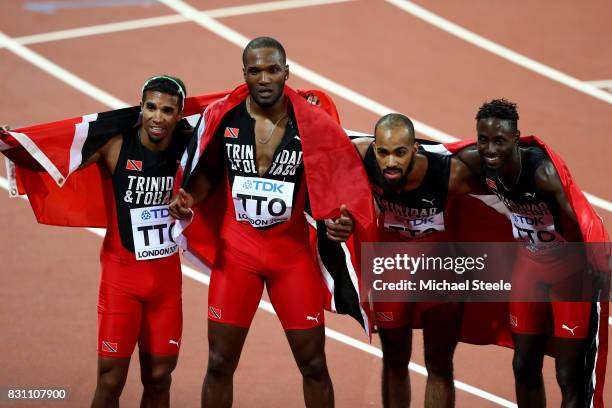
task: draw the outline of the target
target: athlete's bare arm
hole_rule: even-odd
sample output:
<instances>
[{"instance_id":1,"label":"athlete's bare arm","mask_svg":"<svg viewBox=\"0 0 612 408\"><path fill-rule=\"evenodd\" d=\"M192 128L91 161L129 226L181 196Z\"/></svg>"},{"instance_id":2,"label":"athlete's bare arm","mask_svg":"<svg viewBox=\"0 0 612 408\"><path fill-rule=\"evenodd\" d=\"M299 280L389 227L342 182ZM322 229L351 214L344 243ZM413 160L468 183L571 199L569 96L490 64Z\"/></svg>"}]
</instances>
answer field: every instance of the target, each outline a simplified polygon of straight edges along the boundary
<instances>
[{"instance_id":1,"label":"athlete's bare arm","mask_svg":"<svg viewBox=\"0 0 612 408\"><path fill-rule=\"evenodd\" d=\"M172 217L178 220L190 217L192 213L191 208L208 197L213 188L213 184L206 172L198 167L192 174L191 178L188 183L186 189L181 188L176 196L174 196L169 206L170 213Z\"/></svg>"},{"instance_id":2,"label":"athlete's bare arm","mask_svg":"<svg viewBox=\"0 0 612 408\"><path fill-rule=\"evenodd\" d=\"M84 162L79 167L80 170L94 163L103 163L106 170L112 175L114 172L117 164L122 143L122 135L120 134L114 136Z\"/></svg>"},{"instance_id":3,"label":"athlete's bare arm","mask_svg":"<svg viewBox=\"0 0 612 408\"><path fill-rule=\"evenodd\" d=\"M491 194L482 183L480 179L482 162L476 146L468 146L457 153L453 158L465 166L459 165L454 165L457 169L459 177L464 179L468 186L468 191L466 193L480 195L487 194ZM451 165L451 180L453 177L453 168ZM449 192L451 192L451 188L449 185Z\"/></svg>"},{"instance_id":4,"label":"athlete's bare arm","mask_svg":"<svg viewBox=\"0 0 612 408\"><path fill-rule=\"evenodd\" d=\"M466 164L460 160L455 158L451 158L451 163L449 180L448 187L448 194L449 198L462 194L468 194L471 190L470 181L473 177L472 173Z\"/></svg>"},{"instance_id":5,"label":"athlete's bare arm","mask_svg":"<svg viewBox=\"0 0 612 408\"><path fill-rule=\"evenodd\" d=\"M120 151L122 139L121 135L117 135L113 137L97 151L84 162L80 165L78 169L82 169L92 164L103 160L106 169L111 174L114 172ZM11 154L10 150L5 152L6 156L17 164L30 170L37 171L46 171L40 164L32 162L31 157L22 157L17 154ZM9 131L10 127L7 125L2 125L0 128L0 132L5 133Z\"/></svg>"},{"instance_id":6,"label":"athlete's bare arm","mask_svg":"<svg viewBox=\"0 0 612 408\"><path fill-rule=\"evenodd\" d=\"M353 139L352 142L361 156L362 160L364 159L366 154L369 147L373 142L374 139L371 137L361 137L359 138Z\"/></svg>"},{"instance_id":7,"label":"athlete's bare arm","mask_svg":"<svg viewBox=\"0 0 612 408\"><path fill-rule=\"evenodd\" d=\"M564 220L567 223L563 225L564 235L567 241L574 242L583 241L580 231L576 216L568 200L557 172L551 161L545 160L537 169L535 173L535 184L538 191L545 194L552 194L565 215Z\"/></svg>"},{"instance_id":8,"label":"athlete's bare arm","mask_svg":"<svg viewBox=\"0 0 612 408\"><path fill-rule=\"evenodd\" d=\"M468 168L474 177L480 176L481 166L481 159L478 153L476 146L468 146L457 153L454 157L462 161Z\"/></svg>"}]
</instances>

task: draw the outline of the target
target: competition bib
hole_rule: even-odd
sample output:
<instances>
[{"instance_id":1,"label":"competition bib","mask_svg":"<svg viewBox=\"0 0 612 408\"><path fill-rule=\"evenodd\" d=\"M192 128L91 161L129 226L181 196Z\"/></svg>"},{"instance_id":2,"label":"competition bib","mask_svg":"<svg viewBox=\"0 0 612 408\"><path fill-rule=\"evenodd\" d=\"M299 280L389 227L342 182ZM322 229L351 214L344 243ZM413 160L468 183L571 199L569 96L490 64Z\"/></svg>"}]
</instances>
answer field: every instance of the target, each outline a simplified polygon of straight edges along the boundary
<instances>
[{"instance_id":1,"label":"competition bib","mask_svg":"<svg viewBox=\"0 0 612 408\"><path fill-rule=\"evenodd\" d=\"M554 219L551 213L536 215L531 214L529 215L512 212L509 213L513 228L513 234L515 239L533 244L547 243L552 242L562 242L566 240L555 230Z\"/></svg>"},{"instance_id":2,"label":"competition bib","mask_svg":"<svg viewBox=\"0 0 612 408\"><path fill-rule=\"evenodd\" d=\"M251 177L235 176L232 187L232 196L237 220L250 223L253 227L265 227L286 221L290 218L292 210L292 206L294 183L255 177Z\"/></svg>"},{"instance_id":3,"label":"competition bib","mask_svg":"<svg viewBox=\"0 0 612 408\"><path fill-rule=\"evenodd\" d=\"M171 234L174 224L173 220L170 216L168 205L160 205L162 206L147 207L132 209L130 210L134 247L137 260L142 260L153 259L171 256L178 251L178 247L172 239Z\"/></svg>"},{"instance_id":4,"label":"competition bib","mask_svg":"<svg viewBox=\"0 0 612 408\"><path fill-rule=\"evenodd\" d=\"M443 211L430 216L416 217L412 217L408 218L397 215L390 211L385 211L384 222L384 228L398 232L402 235L412 239L427 235L436 231L444 231L445 229Z\"/></svg>"}]
</instances>

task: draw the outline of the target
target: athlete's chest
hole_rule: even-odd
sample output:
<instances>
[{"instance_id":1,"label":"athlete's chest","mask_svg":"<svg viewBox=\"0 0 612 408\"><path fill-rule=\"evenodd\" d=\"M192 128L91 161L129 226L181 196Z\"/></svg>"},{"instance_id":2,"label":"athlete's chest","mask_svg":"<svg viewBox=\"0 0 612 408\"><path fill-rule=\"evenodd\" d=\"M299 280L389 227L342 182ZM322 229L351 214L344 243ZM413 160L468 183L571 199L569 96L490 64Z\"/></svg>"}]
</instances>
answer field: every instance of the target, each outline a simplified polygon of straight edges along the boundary
<instances>
[{"instance_id":1,"label":"athlete's chest","mask_svg":"<svg viewBox=\"0 0 612 408\"><path fill-rule=\"evenodd\" d=\"M270 129L264 126L258 134L257 123L240 106L223 131L223 141L228 168L231 179L235 176L251 176L286 180L297 177L302 164L302 150L301 139L294 121L291 117L282 128L276 127L271 129L275 135L270 134Z\"/></svg>"},{"instance_id":2,"label":"athlete's chest","mask_svg":"<svg viewBox=\"0 0 612 408\"><path fill-rule=\"evenodd\" d=\"M238 221L246 222L257 228L264 228L288 221L292 214L303 171L303 157L301 139L293 120L289 119L281 134L275 138L257 140L261 135L256 136L255 121L239 106L237 111L223 130L223 144L228 173L228 178L235 214Z\"/></svg>"}]
</instances>

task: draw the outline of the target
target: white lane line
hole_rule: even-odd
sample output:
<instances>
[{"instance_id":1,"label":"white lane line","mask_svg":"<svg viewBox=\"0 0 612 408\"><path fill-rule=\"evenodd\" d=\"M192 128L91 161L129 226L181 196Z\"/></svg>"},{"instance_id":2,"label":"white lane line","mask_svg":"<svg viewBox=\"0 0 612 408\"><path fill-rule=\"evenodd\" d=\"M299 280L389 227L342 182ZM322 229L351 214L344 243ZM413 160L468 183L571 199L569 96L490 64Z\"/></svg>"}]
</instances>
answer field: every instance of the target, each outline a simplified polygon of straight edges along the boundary
<instances>
[{"instance_id":1,"label":"white lane line","mask_svg":"<svg viewBox=\"0 0 612 408\"><path fill-rule=\"evenodd\" d=\"M316 85L317 87L337 95L354 104L379 115L398 111L375 101L305 67L290 59L286 59L292 73ZM196 9L180 0L158 0L162 3L211 32L242 48L248 44L249 38L206 15L198 13ZM454 142L461 139L412 118L416 131L442 143ZM612 203L602 198L589 194L593 199L592 204L608 211L612 211Z\"/></svg>"},{"instance_id":2,"label":"white lane line","mask_svg":"<svg viewBox=\"0 0 612 408\"><path fill-rule=\"evenodd\" d=\"M115 109L127 106L126 104L108 93L68 71L37 53L20 44L0 31L0 45L3 45L15 54L73 88L88 95L103 104Z\"/></svg>"},{"instance_id":3,"label":"white lane line","mask_svg":"<svg viewBox=\"0 0 612 408\"><path fill-rule=\"evenodd\" d=\"M26 56L14 51L19 45L45 41L46 36L52 40L56 39L75 38L83 36L117 31L119 29L133 29L156 26L162 24L172 24L177 22L196 21L198 24L242 48L247 44L249 39L241 34L213 20L211 16L220 16L239 15L231 13L246 13L272 11L274 5L276 10L280 10L282 6L286 9L299 6L315 4L328 4L349 1L353 0L323 0L308 2L294 0L275 3L262 3L250 6L230 7L222 9L213 10L203 13L190 6L182 8L181 14L150 19L128 21L123 23L115 23L26 37L21 37L21 44L16 39L12 39L0 33L0 48L7 45L1 39L13 42L11 51L77 89L75 82L77 80L92 88L92 97L99 101L115 108L124 107L125 103L116 99L110 105L103 101L109 98L115 98L100 89L58 66L40 55L24 47L20 50L33 56L31 60ZM303 66L292 60L288 60L293 73L329 92L333 93L362 108L381 116L398 110L388 107L323 76ZM460 139L413 118L415 130L420 133L442 143L456 142ZM589 193L585 193L591 204L612 213L612 202ZM62 71L66 73L65 77L54 75ZM70 76L76 80L72 82L63 79ZM174 8L168 3L168 7Z\"/></svg>"},{"instance_id":4,"label":"white lane line","mask_svg":"<svg viewBox=\"0 0 612 408\"><path fill-rule=\"evenodd\" d=\"M13 39L0 32L0 45L4 45L12 52L75 89L88 95L105 105L115 109L128 106L126 102L120 100L26 47L18 43ZM350 102L364 109L379 115L398 111L375 101L305 67L292 60L288 59L292 72L296 75L314 84L318 87L337 95ZM196 12L191 14L191 6L181 8L185 18L194 19L203 27L231 42L243 48L249 42L248 38L205 15ZM460 139L412 118L416 131L442 143L454 142ZM594 205L612 213L612 202L585 192L588 200ZM159 0L163 2L174 3L174 0Z\"/></svg>"},{"instance_id":5,"label":"white lane line","mask_svg":"<svg viewBox=\"0 0 612 408\"><path fill-rule=\"evenodd\" d=\"M608 211L612 213L612 202L606 200L589 193L585 192L583 192L588 201L593 205Z\"/></svg>"},{"instance_id":6,"label":"white lane line","mask_svg":"<svg viewBox=\"0 0 612 408\"><path fill-rule=\"evenodd\" d=\"M612 80L596 80L592 81L585 81L588 83L598 88L612 88Z\"/></svg>"},{"instance_id":7,"label":"white lane line","mask_svg":"<svg viewBox=\"0 0 612 408\"><path fill-rule=\"evenodd\" d=\"M95 26L25 37L20 37L21 43L4 35L0 31L0 48L7 46L1 39L12 41L11 51L77 89L81 90L75 82L67 81L63 78L71 77L92 88L91 96L97 100L115 108L122 107L126 104L115 98L114 104L107 104L105 100L113 97L27 48L21 47L22 51L32 56L32 59L15 51L19 45L42 42L48 37L50 41L68 38L76 38L84 36L116 31L120 29L134 29L188 21L195 21L203 27L243 48L249 39L219 23L216 24L228 30L217 30L206 25L211 21L216 22L210 18L205 21L189 15L203 15L198 10L191 8L181 15L176 15ZM381 116L397 110L379 103L307 68L292 60L288 60L291 64L291 69L293 73L329 92L333 93L354 104ZM264 3L248 6L243 6L212 10L205 13L207 17L237 15L231 13L247 13L269 11L280 9L307 5L339 3L354 0L317 0L309 1L293 0L275 3ZM454 142L460 139L431 126L412 118L417 132L443 143ZM585 192L588 199L593 205L612 213L612 202ZM57 76L53 73L61 71L67 73L65 77Z\"/></svg>"},{"instance_id":8,"label":"white lane line","mask_svg":"<svg viewBox=\"0 0 612 408\"><path fill-rule=\"evenodd\" d=\"M221 31L225 29L224 34L233 36L241 41L247 41L240 47L244 47L248 41L245 37L226 27L207 16L199 13L194 13L195 9L181 2L177 2L180 12L189 15L192 19L195 15L198 20L203 21ZM477 388L456 380L456 387L472 394L507 407L517 407L514 403ZM336 337L331 337L350 346L361 349L365 346L371 347L364 343L341 334L330 329L326 330L326 335L330 334ZM412 369L421 374L426 372L424 367L411 363ZM262 301L265 310L272 311L272 305L264 305L269 302ZM160 0L165 3L171 2L168 0ZM21 44L20 47L25 48ZM96 233L100 233L98 230ZM8 182L7 187L8 190Z\"/></svg>"},{"instance_id":9,"label":"white lane line","mask_svg":"<svg viewBox=\"0 0 612 408\"><path fill-rule=\"evenodd\" d=\"M578 91L608 103L612 104L612 94L601 90L591 84L580 80L501 45L464 28L416 4L406 0L386 0L387 2L416 17L427 22L436 27L478 47L525 68Z\"/></svg>"},{"instance_id":10,"label":"white lane line","mask_svg":"<svg viewBox=\"0 0 612 408\"><path fill-rule=\"evenodd\" d=\"M339 342L382 359L382 350L379 348L353 338L330 328L326 327L325 332L326 336ZM503 398L457 380L455 380L455 384L456 388L486 399L505 407L517 408L516 404ZM210 280L209 276L182 263L182 274L209 287ZM409 369L421 375L427 376L426 368L416 363L410 362ZM259 308L276 316L276 314L270 302L261 299L259 304ZM84 228L87 230L103 238L106 230L97 228ZM5 178L0 176L0 187L8 191L9 187L9 181ZM28 200L26 196L18 196L26 201Z\"/></svg>"},{"instance_id":11,"label":"white lane line","mask_svg":"<svg viewBox=\"0 0 612 408\"><path fill-rule=\"evenodd\" d=\"M97 35L132 30L155 27L166 25L184 23L192 20L180 15L170 15L112 23L31 35L19 37L15 37L14 40L23 45L27 45ZM349 2L355 0L287 0L283 1L258 3L249 5L220 8L198 11L207 15L213 18L219 18L286 10L308 7L326 5Z\"/></svg>"}]
</instances>

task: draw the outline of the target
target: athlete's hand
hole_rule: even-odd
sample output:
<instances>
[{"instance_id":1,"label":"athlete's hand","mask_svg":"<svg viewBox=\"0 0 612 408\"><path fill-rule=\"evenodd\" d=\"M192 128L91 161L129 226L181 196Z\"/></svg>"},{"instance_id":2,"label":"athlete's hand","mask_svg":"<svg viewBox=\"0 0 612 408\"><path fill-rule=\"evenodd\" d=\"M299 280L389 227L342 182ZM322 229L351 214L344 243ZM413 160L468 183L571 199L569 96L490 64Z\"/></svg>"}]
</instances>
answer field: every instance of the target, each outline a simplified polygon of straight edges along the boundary
<instances>
[{"instance_id":1,"label":"athlete's hand","mask_svg":"<svg viewBox=\"0 0 612 408\"><path fill-rule=\"evenodd\" d=\"M191 208L194 204L194 199L192 195L181 188L176 196L174 196L169 206L170 213L173 218L179 220L190 217L192 213Z\"/></svg>"},{"instance_id":2,"label":"athlete's hand","mask_svg":"<svg viewBox=\"0 0 612 408\"><path fill-rule=\"evenodd\" d=\"M327 237L331 240L337 242L345 242L353 231L354 225L353 220L345 204L342 204L340 208L341 213L340 217L334 220L327 220L325 221L327 232Z\"/></svg>"}]
</instances>

